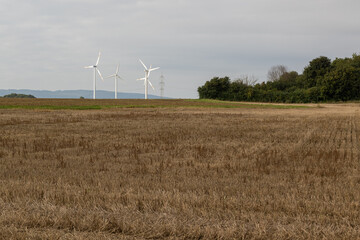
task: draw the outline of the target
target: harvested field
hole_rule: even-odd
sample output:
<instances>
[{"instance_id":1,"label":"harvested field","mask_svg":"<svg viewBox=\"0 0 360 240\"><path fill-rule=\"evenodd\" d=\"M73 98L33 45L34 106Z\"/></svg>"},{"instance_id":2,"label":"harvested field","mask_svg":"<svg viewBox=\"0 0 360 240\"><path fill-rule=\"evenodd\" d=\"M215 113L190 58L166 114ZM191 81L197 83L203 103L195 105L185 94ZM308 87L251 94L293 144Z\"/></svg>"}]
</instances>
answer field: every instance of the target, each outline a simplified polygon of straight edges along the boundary
<instances>
[{"instance_id":1,"label":"harvested field","mask_svg":"<svg viewBox=\"0 0 360 240\"><path fill-rule=\"evenodd\" d=\"M140 100L97 101L93 102L76 100L63 101L49 100L10 100L0 99L0 105L9 107L0 110L0 239L360 239L360 156L359 147L360 121L360 104L337 104L285 109L273 107L220 107L231 103L201 102L211 107L194 106L194 102L183 100L173 100L174 108L170 100L156 100L156 107L148 108L109 107L90 110L53 109L42 109L35 106L61 106L106 105L137 106L147 104ZM213 108L210 104L221 105Z\"/></svg>"}]
</instances>

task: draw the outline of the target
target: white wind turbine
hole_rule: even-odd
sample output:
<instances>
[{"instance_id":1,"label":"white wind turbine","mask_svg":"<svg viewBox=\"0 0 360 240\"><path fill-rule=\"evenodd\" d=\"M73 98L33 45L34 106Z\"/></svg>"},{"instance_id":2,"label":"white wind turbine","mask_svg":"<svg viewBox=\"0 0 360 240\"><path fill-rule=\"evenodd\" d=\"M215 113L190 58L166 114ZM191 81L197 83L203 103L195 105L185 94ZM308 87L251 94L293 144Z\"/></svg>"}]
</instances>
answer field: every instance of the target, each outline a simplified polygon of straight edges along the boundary
<instances>
[{"instance_id":1,"label":"white wind turbine","mask_svg":"<svg viewBox=\"0 0 360 240\"><path fill-rule=\"evenodd\" d=\"M160 68L161 67L154 68L153 69L151 65L150 64L150 68L147 68L145 64L139 59L139 60L144 67L145 68L144 73L145 71L145 76L146 77L142 78L136 80L144 80L145 90L145 99L148 99L148 84L150 84L150 85L153 89L154 91L155 89L152 84L149 80L150 72L151 72Z\"/></svg>"},{"instance_id":2,"label":"white wind turbine","mask_svg":"<svg viewBox=\"0 0 360 240\"><path fill-rule=\"evenodd\" d=\"M119 71L119 66L118 64L116 71L116 73L107 77L106 76L106 80L108 78L114 77L115 81L115 99L117 99L118 83L118 79L120 79L124 80L118 75Z\"/></svg>"},{"instance_id":3,"label":"white wind turbine","mask_svg":"<svg viewBox=\"0 0 360 240\"><path fill-rule=\"evenodd\" d=\"M92 68L94 69L94 73L93 86L93 99L96 99L96 72L97 72L102 80L103 82L104 80L101 74L101 73L98 68L99 60L100 60L101 52L99 52L98 58L96 64L91 66L89 66L83 67L88 69Z\"/></svg>"}]
</instances>

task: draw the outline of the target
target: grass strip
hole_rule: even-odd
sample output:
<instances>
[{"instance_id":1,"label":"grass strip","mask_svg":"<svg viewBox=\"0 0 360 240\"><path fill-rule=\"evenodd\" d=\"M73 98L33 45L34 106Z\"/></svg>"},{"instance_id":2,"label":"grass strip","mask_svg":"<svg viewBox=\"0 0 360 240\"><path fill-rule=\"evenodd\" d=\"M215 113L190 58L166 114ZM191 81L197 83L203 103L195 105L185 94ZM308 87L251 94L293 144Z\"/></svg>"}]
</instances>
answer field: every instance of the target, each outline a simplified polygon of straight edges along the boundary
<instances>
[{"instance_id":1,"label":"grass strip","mask_svg":"<svg viewBox=\"0 0 360 240\"><path fill-rule=\"evenodd\" d=\"M0 105L0 109L31 109L29 110L37 109L56 110L98 110L103 108L103 107L98 105L90 106L62 106L40 105Z\"/></svg>"}]
</instances>

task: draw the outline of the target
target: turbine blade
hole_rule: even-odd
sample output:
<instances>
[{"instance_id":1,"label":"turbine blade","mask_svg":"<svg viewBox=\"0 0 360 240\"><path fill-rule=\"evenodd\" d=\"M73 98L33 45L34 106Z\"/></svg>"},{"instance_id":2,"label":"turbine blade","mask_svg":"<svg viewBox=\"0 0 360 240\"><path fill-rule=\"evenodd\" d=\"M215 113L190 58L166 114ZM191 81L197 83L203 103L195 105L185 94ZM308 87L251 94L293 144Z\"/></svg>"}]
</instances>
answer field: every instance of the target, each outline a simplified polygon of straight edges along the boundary
<instances>
[{"instance_id":1,"label":"turbine blade","mask_svg":"<svg viewBox=\"0 0 360 240\"><path fill-rule=\"evenodd\" d=\"M117 66L116 75L117 75L119 71L119 65Z\"/></svg>"},{"instance_id":2,"label":"turbine blade","mask_svg":"<svg viewBox=\"0 0 360 240\"><path fill-rule=\"evenodd\" d=\"M150 85L153 89L155 92L155 89L149 79L148 81Z\"/></svg>"},{"instance_id":3,"label":"turbine blade","mask_svg":"<svg viewBox=\"0 0 360 240\"><path fill-rule=\"evenodd\" d=\"M147 70L147 68L145 64L140 60L142 59L139 59L139 60L146 70Z\"/></svg>"},{"instance_id":4,"label":"turbine blade","mask_svg":"<svg viewBox=\"0 0 360 240\"><path fill-rule=\"evenodd\" d=\"M87 69L94 68L94 66L85 66L87 67L83 67Z\"/></svg>"},{"instance_id":5,"label":"turbine blade","mask_svg":"<svg viewBox=\"0 0 360 240\"><path fill-rule=\"evenodd\" d=\"M104 80L104 78L103 78L101 73L97 67L96 69L97 71L102 80L103 82Z\"/></svg>"},{"instance_id":6,"label":"turbine blade","mask_svg":"<svg viewBox=\"0 0 360 240\"><path fill-rule=\"evenodd\" d=\"M104 78L106 79L111 78L117 76L114 74L106 77Z\"/></svg>"},{"instance_id":7,"label":"turbine blade","mask_svg":"<svg viewBox=\"0 0 360 240\"><path fill-rule=\"evenodd\" d=\"M149 72L154 71L160 69L160 67L156 67L158 68L151 68L150 67Z\"/></svg>"},{"instance_id":8,"label":"turbine blade","mask_svg":"<svg viewBox=\"0 0 360 240\"><path fill-rule=\"evenodd\" d=\"M150 76L151 70L150 72L151 67L151 65L147 72L148 79Z\"/></svg>"},{"instance_id":9,"label":"turbine blade","mask_svg":"<svg viewBox=\"0 0 360 240\"><path fill-rule=\"evenodd\" d=\"M145 78L144 78L135 79L138 81L143 80L145 80Z\"/></svg>"},{"instance_id":10,"label":"turbine blade","mask_svg":"<svg viewBox=\"0 0 360 240\"><path fill-rule=\"evenodd\" d=\"M101 56L101 52L99 52L98 58L96 63L96 67L99 63L100 57Z\"/></svg>"}]
</instances>

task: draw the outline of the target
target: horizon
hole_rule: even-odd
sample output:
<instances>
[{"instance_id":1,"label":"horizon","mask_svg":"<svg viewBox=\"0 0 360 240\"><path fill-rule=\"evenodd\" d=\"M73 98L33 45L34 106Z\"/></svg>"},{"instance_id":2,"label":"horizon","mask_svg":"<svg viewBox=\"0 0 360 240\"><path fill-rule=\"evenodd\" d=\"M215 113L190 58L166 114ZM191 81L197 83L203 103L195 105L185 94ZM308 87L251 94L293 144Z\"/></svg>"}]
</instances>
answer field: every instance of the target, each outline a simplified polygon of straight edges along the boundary
<instances>
[{"instance_id":1,"label":"horizon","mask_svg":"<svg viewBox=\"0 0 360 240\"><path fill-rule=\"evenodd\" d=\"M83 97L87 99L92 99L93 90L82 89L62 90L46 90L24 89L0 89L0 97L10 94L21 94L32 95L38 98L78 98ZM144 98L144 93L122 92L118 90L118 99L142 99ZM105 90L99 89L101 90L97 90L97 99L114 99L114 91ZM160 95L152 94L148 94L149 98L154 99L177 99L165 96L161 97ZM67 91L69 95L73 92L71 96L64 95ZM55 94L54 96L46 95L48 94ZM80 91L84 95L84 96L80 95ZM129 98L124 98L124 96L128 97Z\"/></svg>"}]
</instances>

